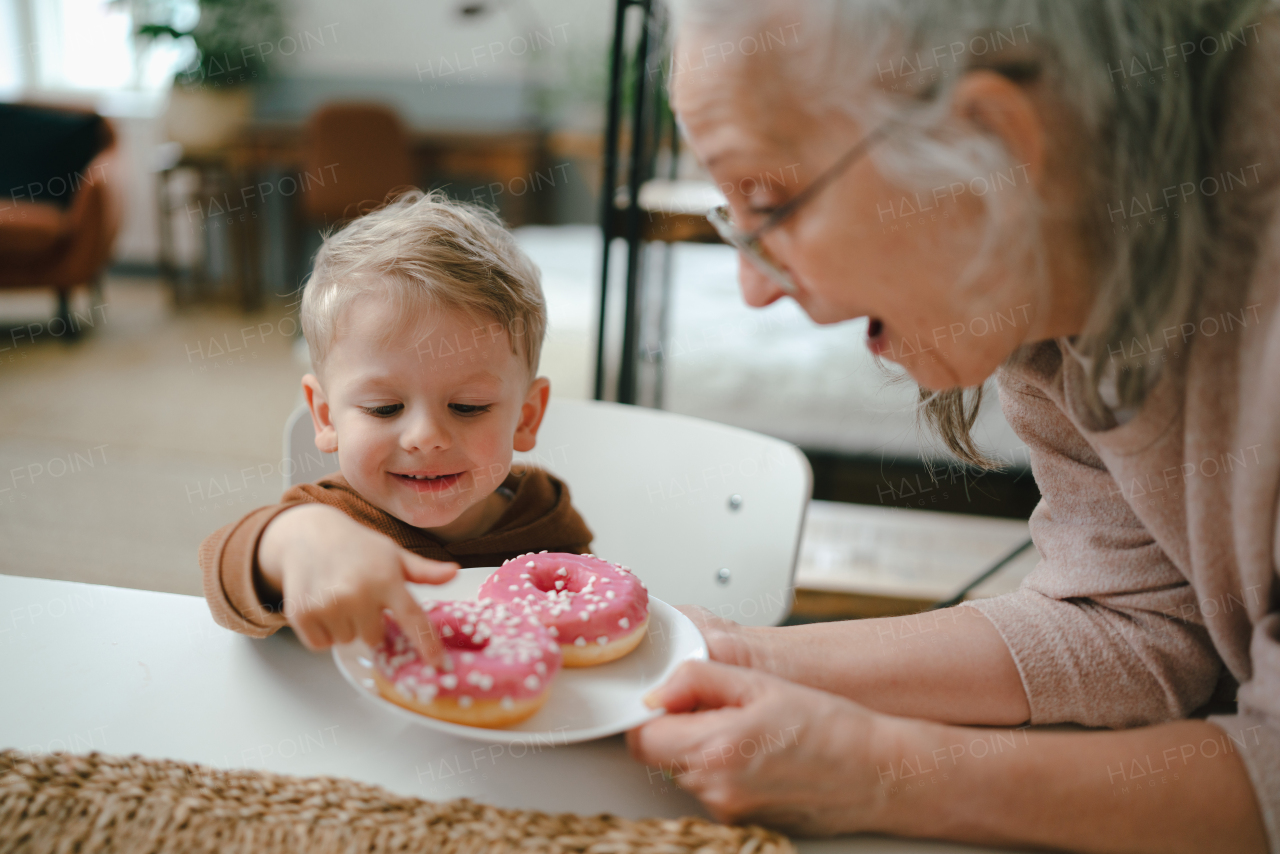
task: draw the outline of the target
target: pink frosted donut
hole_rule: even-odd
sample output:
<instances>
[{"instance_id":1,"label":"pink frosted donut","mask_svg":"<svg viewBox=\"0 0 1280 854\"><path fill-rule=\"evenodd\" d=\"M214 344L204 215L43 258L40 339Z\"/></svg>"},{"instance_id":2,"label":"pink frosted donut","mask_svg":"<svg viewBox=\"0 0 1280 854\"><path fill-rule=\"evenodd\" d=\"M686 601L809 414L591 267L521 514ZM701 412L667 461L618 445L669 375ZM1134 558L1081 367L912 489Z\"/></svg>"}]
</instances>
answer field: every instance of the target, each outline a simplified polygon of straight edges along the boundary
<instances>
[{"instance_id":1,"label":"pink frosted donut","mask_svg":"<svg viewBox=\"0 0 1280 854\"><path fill-rule=\"evenodd\" d=\"M387 635L374 652L375 681L382 695L392 702L431 717L474 726L493 728L508 726L532 716L546 700L550 683L562 664L559 646L542 624L523 606L501 603L461 600L436 602L426 607L426 614L446 649L443 671L424 664L397 623L384 615Z\"/></svg>"},{"instance_id":2,"label":"pink frosted donut","mask_svg":"<svg viewBox=\"0 0 1280 854\"><path fill-rule=\"evenodd\" d=\"M544 552L524 555L506 562L482 583L478 594L482 601L517 602L526 605L560 644L565 667L575 667L599 664L619 658L634 649L644 636L648 620L648 594L643 582L627 568L589 555Z\"/></svg>"}]
</instances>

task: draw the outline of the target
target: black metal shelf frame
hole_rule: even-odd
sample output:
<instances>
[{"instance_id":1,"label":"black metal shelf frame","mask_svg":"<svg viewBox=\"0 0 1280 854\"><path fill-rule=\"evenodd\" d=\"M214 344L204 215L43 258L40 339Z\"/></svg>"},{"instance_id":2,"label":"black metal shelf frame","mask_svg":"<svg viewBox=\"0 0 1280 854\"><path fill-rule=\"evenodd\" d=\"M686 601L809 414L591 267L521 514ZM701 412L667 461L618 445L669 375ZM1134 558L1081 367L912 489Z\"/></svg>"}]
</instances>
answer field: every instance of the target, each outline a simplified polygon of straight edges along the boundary
<instances>
[{"instance_id":1,"label":"black metal shelf frame","mask_svg":"<svg viewBox=\"0 0 1280 854\"><path fill-rule=\"evenodd\" d=\"M622 337L618 353L615 399L624 403L639 403L639 369L645 293L643 222L648 214L640 207L640 189L655 173L664 127L671 130L669 145L673 170L678 138L666 103L662 73L667 17L661 0L616 0L614 34L610 66L600 220L603 243L594 389L594 399L603 400L608 392L608 319L611 258L615 239L625 240L625 283ZM623 114L629 110L629 140L623 139ZM625 191L618 183L625 178Z\"/></svg>"}]
</instances>

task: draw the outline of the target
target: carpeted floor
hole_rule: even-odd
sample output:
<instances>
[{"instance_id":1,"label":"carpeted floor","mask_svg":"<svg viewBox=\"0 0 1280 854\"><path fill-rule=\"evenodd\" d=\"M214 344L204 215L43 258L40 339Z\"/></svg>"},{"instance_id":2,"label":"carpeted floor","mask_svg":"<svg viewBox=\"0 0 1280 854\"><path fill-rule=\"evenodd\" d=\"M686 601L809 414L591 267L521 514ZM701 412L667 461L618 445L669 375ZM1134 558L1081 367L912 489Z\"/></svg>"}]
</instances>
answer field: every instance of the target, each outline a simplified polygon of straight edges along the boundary
<instances>
[{"instance_id":1,"label":"carpeted floor","mask_svg":"<svg viewBox=\"0 0 1280 854\"><path fill-rule=\"evenodd\" d=\"M291 320L283 307L247 317L229 308L207 306L176 312L157 281L113 278L106 283L104 307L81 300L78 315L94 324L78 341L12 326L18 319L47 322L50 302L46 296L0 296L0 369L0 572L194 594L201 592L195 550L206 533L280 494L279 462L282 424L294 405L303 368L292 356Z\"/></svg>"}]
</instances>

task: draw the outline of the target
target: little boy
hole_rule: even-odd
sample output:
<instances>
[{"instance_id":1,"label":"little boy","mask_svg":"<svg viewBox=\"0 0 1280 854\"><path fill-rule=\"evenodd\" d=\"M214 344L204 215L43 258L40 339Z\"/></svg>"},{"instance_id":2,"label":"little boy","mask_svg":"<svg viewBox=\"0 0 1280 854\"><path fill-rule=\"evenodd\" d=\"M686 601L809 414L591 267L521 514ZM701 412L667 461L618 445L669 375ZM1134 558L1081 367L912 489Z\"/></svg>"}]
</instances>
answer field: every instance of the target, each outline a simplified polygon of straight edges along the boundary
<instances>
[{"instance_id":1,"label":"little boy","mask_svg":"<svg viewBox=\"0 0 1280 854\"><path fill-rule=\"evenodd\" d=\"M383 609L390 611L429 662L438 662L442 647L404 583L444 583L462 566L490 566L532 550L587 552L593 535L572 506L565 485L541 469L512 472L512 452L532 450L550 391L549 380L535 375L546 322L538 270L491 213L438 195L413 192L355 221L325 240L302 296L300 316L314 371L302 380L320 451L337 452L341 473L289 489L277 505L261 508L210 535L199 548L205 595L217 623L260 638L288 623L313 651L360 637L372 646L383 638Z\"/></svg>"}]
</instances>

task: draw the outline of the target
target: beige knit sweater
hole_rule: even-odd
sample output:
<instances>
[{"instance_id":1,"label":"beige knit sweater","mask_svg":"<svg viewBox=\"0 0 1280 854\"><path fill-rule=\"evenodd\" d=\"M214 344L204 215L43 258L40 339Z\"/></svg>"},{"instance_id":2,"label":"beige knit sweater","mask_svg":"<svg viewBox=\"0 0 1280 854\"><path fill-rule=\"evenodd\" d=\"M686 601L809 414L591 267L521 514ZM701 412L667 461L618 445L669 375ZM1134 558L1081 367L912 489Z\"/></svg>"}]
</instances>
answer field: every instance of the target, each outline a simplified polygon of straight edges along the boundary
<instances>
[{"instance_id":1,"label":"beige knit sweater","mask_svg":"<svg viewBox=\"0 0 1280 854\"><path fill-rule=\"evenodd\" d=\"M1044 496L1031 519L1031 533L1044 559L1016 592L972 605L992 621L1009 646L1025 687L1034 723L1075 722L1091 726L1126 727L1180 718L1203 706L1219 687L1238 687L1238 714L1209 717L1223 735L1155 757L1133 757L1098 772L1100 781L1131 797L1189 757L1236 753L1249 771L1273 852L1280 854L1280 433L1280 67L1280 19L1274 11L1265 16L1259 39L1235 54L1233 77L1222 93L1220 168L1215 173L1248 171L1246 186L1212 196L1214 222L1203 300L1187 322L1143 341L1115 342L1128 354L1144 351L1161 365L1160 379L1137 414L1100 423L1082 406L1085 370L1066 340L1042 342L998 376L1003 413L1031 450L1031 468Z\"/></svg>"},{"instance_id":2,"label":"beige knit sweater","mask_svg":"<svg viewBox=\"0 0 1280 854\"><path fill-rule=\"evenodd\" d=\"M992 621L1011 649L1037 724L1069 722L1106 727L1127 727L1184 717L1209 701L1222 677L1239 683L1238 714L1208 718L1225 732L1222 738L1183 748L1205 756L1236 752L1248 769L1263 812L1272 851L1280 852L1280 531L1280 217L1254 224L1256 252L1241 250L1220 265L1204 305L1183 326L1147 341L1125 343L1127 353L1138 345L1163 362L1162 376L1141 409L1126 423L1095 423L1081 403L1085 369L1065 341L1043 342L998 376L1002 407L1009 423L1030 448L1032 470L1044 496L1031 518L1031 533L1044 559L1016 592L973 604ZM1135 791L1188 758L1180 748L1173 757L1142 757L1098 772L1120 794Z\"/></svg>"}]
</instances>

